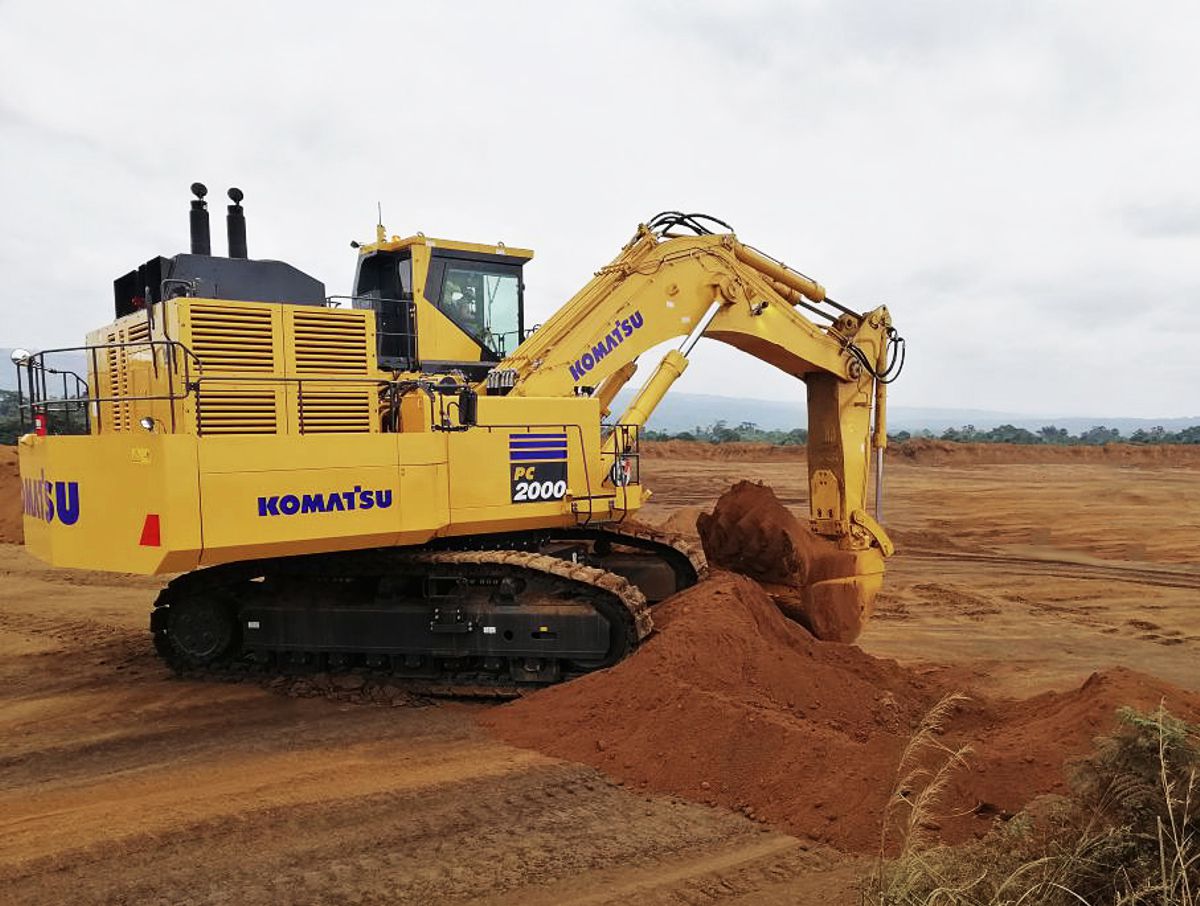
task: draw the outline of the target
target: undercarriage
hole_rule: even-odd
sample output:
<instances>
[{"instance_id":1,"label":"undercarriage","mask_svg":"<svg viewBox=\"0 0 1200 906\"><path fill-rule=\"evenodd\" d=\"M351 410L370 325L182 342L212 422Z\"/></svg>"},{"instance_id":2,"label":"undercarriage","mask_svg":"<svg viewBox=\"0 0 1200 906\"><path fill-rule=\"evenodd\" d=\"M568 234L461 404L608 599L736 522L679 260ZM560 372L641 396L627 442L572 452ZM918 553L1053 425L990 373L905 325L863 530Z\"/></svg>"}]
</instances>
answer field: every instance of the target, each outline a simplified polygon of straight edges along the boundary
<instances>
[{"instance_id":1,"label":"undercarriage","mask_svg":"<svg viewBox=\"0 0 1200 906\"><path fill-rule=\"evenodd\" d=\"M299 672L367 670L407 679L451 694L549 684L616 664L651 632L650 605L694 583L705 567L702 553L680 537L631 524L623 527L512 534L443 542L433 546L356 551L237 563L193 572L173 580L159 595L150 623L157 650L177 672Z\"/></svg>"}]
</instances>

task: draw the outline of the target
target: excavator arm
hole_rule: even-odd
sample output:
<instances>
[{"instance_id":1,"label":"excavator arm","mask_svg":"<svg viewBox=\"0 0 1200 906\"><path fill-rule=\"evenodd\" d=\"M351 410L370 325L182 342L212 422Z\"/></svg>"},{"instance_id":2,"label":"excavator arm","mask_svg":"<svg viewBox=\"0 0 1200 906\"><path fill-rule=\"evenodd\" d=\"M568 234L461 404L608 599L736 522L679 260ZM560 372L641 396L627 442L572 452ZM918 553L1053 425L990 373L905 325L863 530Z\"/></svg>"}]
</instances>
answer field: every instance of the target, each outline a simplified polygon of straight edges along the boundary
<instances>
[{"instance_id":1,"label":"excavator arm","mask_svg":"<svg viewBox=\"0 0 1200 906\"><path fill-rule=\"evenodd\" d=\"M885 306L860 314L831 301L821 285L738 240L732 232L712 233L699 215L668 214L641 226L620 254L496 368L515 395L560 396L596 393L606 409L622 385L631 379L641 354L667 341L683 336L682 346L667 353L618 420L620 424L642 426L688 364L687 356L700 336L720 340L803 380L807 386L810 511L812 531L833 541L844 551L876 551L884 557L892 552L891 541L866 510L871 446L881 453L886 441L884 414L886 385L900 370L902 345ZM620 443L627 434L616 431L605 440L610 452ZM826 321L820 327L808 314Z\"/></svg>"}]
</instances>

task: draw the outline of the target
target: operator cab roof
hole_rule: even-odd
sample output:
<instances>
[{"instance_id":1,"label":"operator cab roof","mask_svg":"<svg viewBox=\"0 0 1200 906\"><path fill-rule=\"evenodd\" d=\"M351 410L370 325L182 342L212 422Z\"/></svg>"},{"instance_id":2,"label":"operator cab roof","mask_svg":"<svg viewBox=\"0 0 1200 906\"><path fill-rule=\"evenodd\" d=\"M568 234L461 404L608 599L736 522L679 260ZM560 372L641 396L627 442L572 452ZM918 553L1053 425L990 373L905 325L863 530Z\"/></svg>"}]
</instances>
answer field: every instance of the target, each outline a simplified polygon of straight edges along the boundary
<instances>
[{"instance_id":1,"label":"operator cab roof","mask_svg":"<svg viewBox=\"0 0 1200 906\"><path fill-rule=\"evenodd\" d=\"M534 252L528 249L511 247L503 243L491 244L472 243L431 237L419 233L413 236L403 237L395 236L360 246L359 251L363 256L378 252L391 252L407 250L419 245L434 248L455 251L464 253L517 258L526 261L534 257Z\"/></svg>"}]
</instances>

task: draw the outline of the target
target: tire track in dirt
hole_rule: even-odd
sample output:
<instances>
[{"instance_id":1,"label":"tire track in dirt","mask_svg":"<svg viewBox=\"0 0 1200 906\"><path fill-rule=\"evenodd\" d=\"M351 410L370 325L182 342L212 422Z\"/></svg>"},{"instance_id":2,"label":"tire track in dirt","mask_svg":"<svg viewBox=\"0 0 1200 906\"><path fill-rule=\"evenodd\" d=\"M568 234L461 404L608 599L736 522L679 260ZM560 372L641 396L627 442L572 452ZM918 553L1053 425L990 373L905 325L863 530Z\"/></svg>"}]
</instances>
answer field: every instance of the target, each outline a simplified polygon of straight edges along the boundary
<instances>
[{"instance_id":1,"label":"tire track in dirt","mask_svg":"<svg viewBox=\"0 0 1200 906\"><path fill-rule=\"evenodd\" d=\"M14 865L0 865L0 881L16 903L66 900L199 903L223 902L236 890L238 903L317 903L339 901L422 903L476 900L620 865L651 866L682 851L740 846L767 836L796 844L729 813L627 794L591 770L512 752L507 760L495 758L497 747L477 741L473 745L420 753L424 768L394 779L392 788L363 795L340 789L324 801L264 804L243 792L226 799L229 813L180 821L182 805L161 807L139 794L138 802L173 819L170 827L150 825L139 834L107 838L106 842L72 846ZM492 759L480 759L482 749L489 749ZM298 778L284 780L294 790ZM104 838L88 833L79 840ZM706 871L704 859L694 871Z\"/></svg>"},{"instance_id":2,"label":"tire track in dirt","mask_svg":"<svg viewBox=\"0 0 1200 906\"><path fill-rule=\"evenodd\" d=\"M937 552L917 549L900 555L897 562L903 569L914 563L919 574L937 575L944 580L962 577L959 584L919 584L912 587L930 603L951 599L951 610L967 617L986 618L1002 615L1014 605L1036 614L1088 627L1109 635L1122 635L1167 646L1200 642L1200 636L1183 612L1160 614L1171 610L1167 603L1155 603L1148 591L1139 607L1143 616L1131 618L1128 610L1110 607L1110 600L1116 597L1114 583L1128 587L1128 594L1137 595L1137 589L1200 590L1200 571L1183 566L1091 562L1089 558L1066 558L1005 553ZM999 570L1019 577L1024 584L1042 578L1056 586L1053 594L1032 595L1011 589L996 597L984 591L972 591L965 585L974 578L972 566L991 571ZM885 593L879 619L905 619L912 609L906 606L893 609L889 595ZM1168 623L1174 618L1182 628L1166 626L1146 618L1151 614ZM1072 582L1080 588L1076 593L1067 592ZM1097 590L1096 582L1103 584L1105 592Z\"/></svg>"},{"instance_id":3,"label":"tire track in dirt","mask_svg":"<svg viewBox=\"0 0 1200 906\"><path fill-rule=\"evenodd\" d=\"M829 906L859 902L851 892L855 881L870 870L866 860L837 857L781 834L770 834L739 841L728 841L717 851L705 849L647 867L601 870L588 877L586 888L595 892L581 893L576 882L552 884L536 891L488 898L481 903L535 906L625 904L631 902L653 906L669 906L716 903L786 904L790 906Z\"/></svg>"},{"instance_id":4,"label":"tire track in dirt","mask_svg":"<svg viewBox=\"0 0 1200 906\"><path fill-rule=\"evenodd\" d=\"M983 553L956 551L936 551L905 549L900 556L916 561L970 563L1011 566L1026 574L1039 573L1055 578L1090 579L1175 588L1200 589L1200 572L1186 567L1087 563L1072 559L1060 559L1049 557L1036 557L997 553Z\"/></svg>"}]
</instances>

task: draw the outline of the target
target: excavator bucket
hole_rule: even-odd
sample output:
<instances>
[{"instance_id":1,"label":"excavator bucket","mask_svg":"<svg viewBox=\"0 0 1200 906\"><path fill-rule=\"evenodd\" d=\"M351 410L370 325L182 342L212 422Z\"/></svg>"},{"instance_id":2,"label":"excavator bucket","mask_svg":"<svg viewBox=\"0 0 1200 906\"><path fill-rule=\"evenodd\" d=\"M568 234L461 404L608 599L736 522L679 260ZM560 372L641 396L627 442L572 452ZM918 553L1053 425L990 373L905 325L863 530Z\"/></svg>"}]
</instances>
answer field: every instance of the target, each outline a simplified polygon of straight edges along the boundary
<instances>
[{"instance_id":1,"label":"excavator bucket","mask_svg":"<svg viewBox=\"0 0 1200 906\"><path fill-rule=\"evenodd\" d=\"M769 487L742 480L719 498L712 514L701 514L696 523L709 565L741 573L757 580L769 593L786 616L804 627L821 640L852 643L860 634L873 611L875 598L882 585L884 567L882 554L878 549L844 550L831 541L813 533L782 504Z\"/></svg>"}]
</instances>

